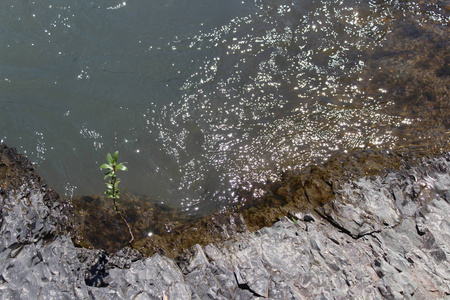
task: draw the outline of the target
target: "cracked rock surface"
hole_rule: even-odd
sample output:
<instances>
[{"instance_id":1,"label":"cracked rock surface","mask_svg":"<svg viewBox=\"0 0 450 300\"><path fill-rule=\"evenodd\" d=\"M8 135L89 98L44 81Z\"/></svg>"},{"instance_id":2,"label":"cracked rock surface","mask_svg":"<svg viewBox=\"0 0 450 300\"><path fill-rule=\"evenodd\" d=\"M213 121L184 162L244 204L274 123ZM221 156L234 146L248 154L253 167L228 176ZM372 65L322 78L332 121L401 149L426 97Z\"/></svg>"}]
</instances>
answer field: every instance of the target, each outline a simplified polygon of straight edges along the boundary
<instances>
[{"instance_id":1,"label":"cracked rock surface","mask_svg":"<svg viewBox=\"0 0 450 300\"><path fill-rule=\"evenodd\" d=\"M424 160L420 166L392 173L382 177L362 178L344 185L330 203L311 211L284 218L270 227L253 232L246 231L234 234L234 239L225 242L192 247L177 261L158 255L143 258L134 250L125 248L112 256L103 251L76 248L70 238L59 230L65 205L34 177L19 185L7 184L0 185L0 299L449 299L450 292L450 154L437 158ZM4 180L12 176L11 169L16 153L8 148L2 147L3 157L0 163L0 179ZM32 168L23 160L22 167Z\"/></svg>"}]
</instances>

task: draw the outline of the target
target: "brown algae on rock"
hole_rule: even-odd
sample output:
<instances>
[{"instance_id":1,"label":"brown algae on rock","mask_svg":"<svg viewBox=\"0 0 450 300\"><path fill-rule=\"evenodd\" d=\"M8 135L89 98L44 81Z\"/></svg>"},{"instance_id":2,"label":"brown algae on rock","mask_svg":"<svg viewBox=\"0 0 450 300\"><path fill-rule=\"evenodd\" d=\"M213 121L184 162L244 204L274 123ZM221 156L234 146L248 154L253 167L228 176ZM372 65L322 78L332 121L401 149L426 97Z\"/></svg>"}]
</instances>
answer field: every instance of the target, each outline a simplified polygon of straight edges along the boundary
<instances>
[{"instance_id":1,"label":"brown algae on rock","mask_svg":"<svg viewBox=\"0 0 450 300\"><path fill-rule=\"evenodd\" d=\"M264 196L252 197L252 193L241 193L243 206L229 208L227 212L212 215L199 219L190 219L178 210L154 205L150 199L136 197L128 194L122 198L120 204L137 238L132 247L140 251L143 255L148 256L158 253L172 258L180 255L183 251L196 244L204 245L229 239L239 232L252 231L269 226L285 216L292 216L299 212L318 217L317 213L326 218L329 213L329 204L340 192L344 185L353 180L366 177L384 176L390 172L410 167L420 163L425 155L433 156L433 153L413 153L368 149L352 151L346 154L338 154L320 166L311 166L301 170L282 173L280 181L254 185L255 189L264 190ZM85 236L77 244L94 248L102 248L113 252L119 249L127 240L127 230L114 216L114 212L102 196L80 198L73 201L76 214L80 219L80 231L85 233L77 236ZM440 155L437 151L434 155Z\"/></svg>"}]
</instances>

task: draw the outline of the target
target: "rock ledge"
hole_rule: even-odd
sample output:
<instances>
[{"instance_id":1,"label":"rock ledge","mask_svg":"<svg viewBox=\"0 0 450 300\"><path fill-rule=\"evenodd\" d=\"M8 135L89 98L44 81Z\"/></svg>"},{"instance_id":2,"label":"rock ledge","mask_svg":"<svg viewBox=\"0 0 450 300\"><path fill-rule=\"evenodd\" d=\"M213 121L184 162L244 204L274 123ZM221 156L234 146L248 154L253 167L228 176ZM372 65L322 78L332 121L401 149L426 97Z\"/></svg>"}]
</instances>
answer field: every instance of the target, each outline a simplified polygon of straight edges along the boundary
<instances>
[{"instance_id":1,"label":"rock ledge","mask_svg":"<svg viewBox=\"0 0 450 300\"><path fill-rule=\"evenodd\" d=\"M143 259L137 251L125 248L110 257L105 251L76 248L67 233L71 228L62 226L70 208L39 180L31 165L25 160L17 162L17 152L0 144L3 155L0 164L0 299L383 299L442 299L450 297L450 153L437 158L425 159L419 166L389 173L385 176L362 177L343 185L331 201L311 212L289 214L272 226L253 232L247 230L234 234L234 239L218 243L192 247L177 261L158 254ZM23 176L29 174L25 181L15 184L14 176ZM17 175L20 166L28 172Z\"/></svg>"}]
</instances>

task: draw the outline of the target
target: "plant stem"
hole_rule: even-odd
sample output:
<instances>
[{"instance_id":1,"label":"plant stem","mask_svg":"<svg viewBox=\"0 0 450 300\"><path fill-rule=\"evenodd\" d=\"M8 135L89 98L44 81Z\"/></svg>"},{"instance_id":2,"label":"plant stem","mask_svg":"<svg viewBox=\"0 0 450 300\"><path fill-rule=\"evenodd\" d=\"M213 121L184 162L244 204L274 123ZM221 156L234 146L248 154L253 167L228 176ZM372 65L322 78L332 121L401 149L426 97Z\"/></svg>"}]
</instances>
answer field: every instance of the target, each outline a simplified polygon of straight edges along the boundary
<instances>
[{"instance_id":1,"label":"plant stem","mask_svg":"<svg viewBox=\"0 0 450 300\"><path fill-rule=\"evenodd\" d=\"M107 155L107 163L102 164L99 169L106 169L107 171L104 178L105 179L109 177L111 178L107 184L108 190L104 193L109 197L107 198L112 198L113 202L114 210L118 213L120 217L126 225L129 231L131 238L128 244L131 244L134 240L134 236L132 232L131 228L120 210L119 210L117 202L117 198L119 198L119 191L117 186L120 181L117 180L117 170L127 171L127 168L124 163L117 163L118 151L116 151L112 156L109 152Z\"/></svg>"},{"instance_id":2,"label":"plant stem","mask_svg":"<svg viewBox=\"0 0 450 300\"><path fill-rule=\"evenodd\" d=\"M115 174L116 174L116 170L114 165L113 167L112 180L111 179L112 187L112 195L114 207L114 210L118 211L118 209L116 199L116 182L117 178Z\"/></svg>"},{"instance_id":3,"label":"plant stem","mask_svg":"<svg viewBox=\"0 0 450 300\"><path fill-rule=\"evenodd\" d=\"M123 215L118 208L116 196L116 182L117 178L115 174L116 174L116 170L114 165L113 172L113 174L111 182L112 184L112 192L114 209L119 215L120 217L126 225L130 234L131 238L128 244L131 244L134 240L134 236L133 234L130 226L126 220Z\"/></svg>"},{"instance_id":4,"label":"plant stem","mask_svg":"<svg viewBox=\"0 0 450 300\"><path fill-rule=\"evenodd\" d=\"M131 237L132 238L128 241L128 245L129 243L131 246L131 244L134 240L134 236L133 234L130 226L126 220L123 216L121 212L117 210L117 211L119 215L126 225L128 227L129 233Z\"/></svg>"}]
</instances>

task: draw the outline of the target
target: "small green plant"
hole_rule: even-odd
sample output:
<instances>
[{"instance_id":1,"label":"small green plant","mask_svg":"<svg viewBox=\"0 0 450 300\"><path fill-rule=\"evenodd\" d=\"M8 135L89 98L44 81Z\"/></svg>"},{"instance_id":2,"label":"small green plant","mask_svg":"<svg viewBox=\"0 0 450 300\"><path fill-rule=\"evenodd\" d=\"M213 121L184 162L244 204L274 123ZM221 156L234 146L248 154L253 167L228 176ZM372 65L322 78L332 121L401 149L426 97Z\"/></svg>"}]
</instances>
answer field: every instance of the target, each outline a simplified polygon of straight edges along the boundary
<instances>
[{"instance_id":1,"label":"small green plant","mask_svg":"<svg viewBox=\"0 0 450 300\"><path fill-rule=\"evenodd\" d=\"M126 171L129 169L125 165L125 163L118 163L118 150L112 156L109 152L107 155L107 163L102 164L99 168L103 170L105 169L107 170L104 177L105 180L110 178L106 185L108 190L104 193L108 196L107 197L113 200L114 210L116 211L127 226L130 234L131 238L128 244L130 244L133 242L134 238L131 228L121 212L118 207L117 200L120 196L120 193L118 187L120 180L117 176L117 171Z\"/></svg>"},{"instance_id":2,"label":"small green plant","mask_svg":"<svg viewBox=\"0 0 450 300\"><path fill-rule=\"evenodd\" d=\"M121 170L122 171L127 171L128 169L124 163L117 164L118 154L117 150L112 156L109 152L107 155L107 163L102 164L100 167L102 169L106 169L107 171L105 174L104 179L110 178L110 180L106 183L107 187L107 191L105 193L109 198L113 199L114 205L114 210L118 210L116 201L119 197L119 192L118 185L120 181L117 177L117 171Z\"/></svg>"}]
</instances>

